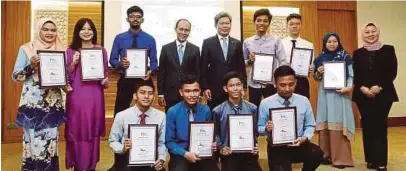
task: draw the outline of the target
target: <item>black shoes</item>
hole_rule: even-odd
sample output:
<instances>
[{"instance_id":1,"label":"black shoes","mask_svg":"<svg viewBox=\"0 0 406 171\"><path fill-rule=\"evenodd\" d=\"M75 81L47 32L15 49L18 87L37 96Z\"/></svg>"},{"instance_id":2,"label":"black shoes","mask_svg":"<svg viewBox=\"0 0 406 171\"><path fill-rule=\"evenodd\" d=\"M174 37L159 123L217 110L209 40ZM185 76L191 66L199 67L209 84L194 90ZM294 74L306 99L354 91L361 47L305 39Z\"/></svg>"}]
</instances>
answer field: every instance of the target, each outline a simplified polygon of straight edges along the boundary
<instances>
[{"instance_id":1,"label":"black shoes","mask_svg":"<svg viewBox=\"0 0 406 171\"><path fill-rule=\"evenodd\" d=\"M332 163L331 159L329 158L324 158L321 163L323 165L331 165Z\"/></svg>"},{"instance_id":2,"label":"black shoes","mask_svg":"<svg viewBox=\"0 0 406 171\"><path fill-rule=\"evenodd\" d=\"M373 169L379 171L387 171L387 170L386 166L379 166L379 167L374 165L371 163L367 163L367 168L369 169Z\"/></svg>"}]
</instances>

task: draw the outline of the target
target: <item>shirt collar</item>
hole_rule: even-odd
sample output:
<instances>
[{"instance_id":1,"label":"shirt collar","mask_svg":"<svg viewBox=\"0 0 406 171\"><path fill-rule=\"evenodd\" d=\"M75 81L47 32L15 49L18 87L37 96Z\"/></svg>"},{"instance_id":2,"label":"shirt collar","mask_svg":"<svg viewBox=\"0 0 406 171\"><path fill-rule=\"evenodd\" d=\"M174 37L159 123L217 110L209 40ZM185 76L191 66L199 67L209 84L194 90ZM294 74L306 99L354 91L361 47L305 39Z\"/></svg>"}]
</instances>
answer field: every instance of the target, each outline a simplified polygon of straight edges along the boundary
<instances>
[{"instance_id":1,"label":"shirt collar","mask_svg":"<svg viewBox=\"0 0 406 171\"><path fill-rule=\"evenodd\" d=\"M300 36L295 39L290 36L288 36L286 37L290 40L296 40L296 42L300 41L301 39L301 37Z\"/></svg>"},{"instance_id":2,"label":"shirt collar","mask_svg":"<svg viewBox=\"0 0 406 171\"><path fill-rule=\"evenodd\" d=\"M243 103L243 99L241 99L239 103L237 104L239 105L235 105L229 100L227 100L227 104L228 104L230 108L235 108L233 107L237 106L241 109L242 109Z\"/></svg>"},{"instance_id":3,"label":"shirt collar","mask_svg":"<svg viewBox=\"0 0 406 171\"><path fill-rule=\"evenodd\" d=\"M261 40L265 41L271 36L268 34L266 34L262 36L261 37L255 34L254 39L257 40L261 39Z\"/></svg>"},{"instance_id":4,"label":"shirt collar","mask_svg":"<svg viewBox=\"0 0 406 171\"><path fill-rule=\"evenodd\" d=\"M277 98L278 96L277 100L282 106L283 104L284 103L286 99L282 97L277 93ZM287 99L290 103L291 105L293 101L293 99L294 93L293 95L292 93L292 96L288 99Z\"/></svg>"},{"instance_id":5,"label":"shirt collar","mask_svg":"<svg viewBox=\"0 0 406 171\"><path fill-rule=\"evenodd\" d=\"M143 112L139 110L139 109L136 105L132 106L134 107L135 113L139 118L142 113L143 115ZM150 107L145 113L148 117L152 116L152 107Z\"/></svg>"},{"instance_id":6,"label":"shirt collar","mask_svg":"<svg viewBox=\"0 0 406 171\"><path fill-rule=\"evenodd\" d=\"M180 44L182 44L184 49L186 46L187 41L182 42L184 43L179 42L176 38L176 45L178 48Z\"/></svg>"},{"instance_id":7,"label":"shirt collar","mask_svg":"<svg viewBox=\"0 0 406 171\"><path fill-rule=\"evenodd\" d=\"M136 33L132 32L130 28L128 31L128 32L130 35L135 36L135 35L140 36L144 33L142 29L138 32Z\"/></svg>"},{"instance_id":8,"label":"shirt collar","mask_svg":"<svg viewBox=\"0 0 406 171\"><path fill-rule=\"evenodd\" d=\"M229 39L229 35L228 35L224 37L218 34L217 34L219 41L222 42L222 38L226 38L227 42Z\"/></svg>"},{"instance_id":9,"label":"shirt collar","mask_svg":"<svg viewBox=\"0 0 406 171\"><path fill-rule=\"evenodd\" d=\"M197 110L198 108L199 102L195 103L197 104L192 107L189 106L189 104L188 106L184 100L182 102L186 113L189 114L189 110L192 109L194 112L195 113L197 114Z\"/></svg>"}]
</instances>

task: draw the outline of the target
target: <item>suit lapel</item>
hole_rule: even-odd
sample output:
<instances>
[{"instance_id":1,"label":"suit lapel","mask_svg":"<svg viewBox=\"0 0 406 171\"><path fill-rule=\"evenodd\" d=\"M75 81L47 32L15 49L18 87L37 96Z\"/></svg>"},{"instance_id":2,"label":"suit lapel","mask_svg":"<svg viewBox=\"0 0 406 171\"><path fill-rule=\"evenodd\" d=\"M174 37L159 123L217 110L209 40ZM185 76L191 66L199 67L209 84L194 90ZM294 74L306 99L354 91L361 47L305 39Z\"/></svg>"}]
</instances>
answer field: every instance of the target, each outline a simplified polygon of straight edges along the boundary
<instances>
[{"instance_id":1,"label":"suit lapel","mask_svg":"<svg viewBox=\"0 0 406 171\"><path fill-rule=\"evenodd\" d=\"M170 49L171 49L171 51L172 55L170 56L173 56L175 61L178 66L180 66L180 63L178 54L177 50L178 52L178 47L176 46L176 42L177 41L173 42Z\"/></svg>"},{"instance_id":2,"label":"suit lapel","mask_svg":"<svg viewBox=\"0 0 406 171\"><path fill-rule=\"evenodd\" d=\"M221 43L217 35L215 36L214 37L216 43L217 41L217 45L215 47L219 48L217 50L218 53L219 51L221 59L222 62L226 62L225 59L221 45Z\"/></svg>"},{"instance_id":3,"label":"suit lapel","mask_svg":"<svg viewBox=\"0 0 406 171\"><path fill-rule=\"evenodd\" d=\"M184 65L185 62L188 58L189 54L191 50L191 46L189 42L186 42L186 46L184 52L183 61L182 59L182 64L180 65Z\"/></svg>"},{"instance_id":4,"label":"suit lapel","mask_svg":"<svg viewBox=\"0 0 406 171\"><path fill-rule=\"evenodd\" d=\"M234 40L233 41L229 35L228 49L227 58L227 62L229 62L231 57L234 55L235 50L236 46L236 42Z\"/></svg>"}]
</instances>

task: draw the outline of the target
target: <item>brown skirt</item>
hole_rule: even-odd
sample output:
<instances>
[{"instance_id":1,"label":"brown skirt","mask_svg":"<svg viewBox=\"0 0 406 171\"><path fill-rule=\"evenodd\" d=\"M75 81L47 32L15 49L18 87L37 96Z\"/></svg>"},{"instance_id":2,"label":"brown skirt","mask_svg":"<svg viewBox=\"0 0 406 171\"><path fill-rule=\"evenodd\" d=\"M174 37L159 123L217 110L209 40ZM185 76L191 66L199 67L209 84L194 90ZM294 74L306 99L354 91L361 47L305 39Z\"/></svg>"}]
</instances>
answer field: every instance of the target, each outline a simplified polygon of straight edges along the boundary
<instances>
[{"instance_id":1,"label":"brown skirt","mask_svg":"<svg viewBox=\"0 0 406 171\"><path fill-rule=\"evenodd\" d=\"M323 150L324 154L324 158L331 158L333 165L354 166L352 158L351 147L350 141L348 139L345 135L343 135L342 131L336 131L324 129L319 131L319 145L322 150Z\"/></svg>"}]
</instances>

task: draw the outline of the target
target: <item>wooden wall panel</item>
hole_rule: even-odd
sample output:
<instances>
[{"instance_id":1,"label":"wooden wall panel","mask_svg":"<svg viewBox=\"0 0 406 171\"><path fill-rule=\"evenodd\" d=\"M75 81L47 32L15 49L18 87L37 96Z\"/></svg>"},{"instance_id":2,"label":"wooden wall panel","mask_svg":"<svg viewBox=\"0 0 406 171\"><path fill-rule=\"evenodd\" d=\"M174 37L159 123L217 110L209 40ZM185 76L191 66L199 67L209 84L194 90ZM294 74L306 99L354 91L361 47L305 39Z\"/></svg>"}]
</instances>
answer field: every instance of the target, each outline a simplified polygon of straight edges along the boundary
<instances>
[{"instance_id":1,"label":"wooden wall panel","mask_svg":"<svg viewBox=\"0 0 406 171\"><path fill-rule=\"evenodd\" d=\"M333 10L350 11L356 11L357 7L356 5L356 1L318 1L317 4L317 9L320 10Z\"/></svg>"},{"instance_id":2,"label":"wooden wall panel","mask_svg":"<svg viewBox=\"0 0 406 171\"><path fill-rule=\"evenodd\" d=\"M21 142L22 130L23 129L15 127L14 123L16 119L18 105L19 103L22 87L22 83L16 83L12 81L11 77L18 51L20 46L29 41L30 41L31 5L30 1L2 1L2 47L2 63L1 61L2 69L2 91L2 131L3 133L2 142Z\"/></svg>"}]
</instances>

